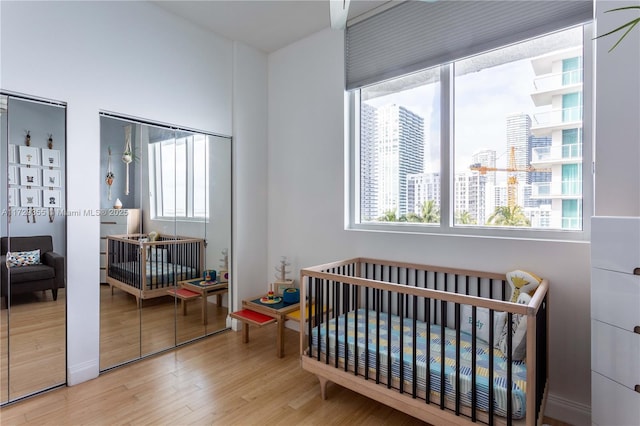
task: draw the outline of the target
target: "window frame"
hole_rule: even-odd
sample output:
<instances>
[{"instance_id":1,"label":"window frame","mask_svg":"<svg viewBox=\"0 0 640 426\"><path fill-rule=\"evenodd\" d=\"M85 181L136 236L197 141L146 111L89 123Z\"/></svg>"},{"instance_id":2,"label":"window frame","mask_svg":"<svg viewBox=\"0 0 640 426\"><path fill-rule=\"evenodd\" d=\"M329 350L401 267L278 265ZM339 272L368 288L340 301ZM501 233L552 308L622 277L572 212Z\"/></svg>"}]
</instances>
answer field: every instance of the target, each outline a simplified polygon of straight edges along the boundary
<instances>
[{"instance_id":1,"label":"window frame","mask_svg":"<svg viewBox=\"0 0 640 426\"><path fill-rule=\"evenodd\" d=\"M360 223L360 90L345 91L345 222L345 230L443 235L453 235L473 237L567 241L588 241L590 237L590 218L593 214L594 197L593 190L593 126L595 122L595 112L593 108L594 82L594 72L595 68L593 46L593 21L582 24L570 26L553 32L557 32L576 27L582 27L583 31L582 150L582 230L543 229L494 227L485 225L456 225L453 215L454 193L454 184L453 151L454 147L453 132L453 90L454 68L451 63L440 65L441 98L440 103L441 112L440 133L440 184L441 188L440 201L440 224L417 224L409 222L394 222ZM549 33L542 33L531 38L538 38ZM528 41L523 39L519 43Z\"/></svg>"}]
</instances>

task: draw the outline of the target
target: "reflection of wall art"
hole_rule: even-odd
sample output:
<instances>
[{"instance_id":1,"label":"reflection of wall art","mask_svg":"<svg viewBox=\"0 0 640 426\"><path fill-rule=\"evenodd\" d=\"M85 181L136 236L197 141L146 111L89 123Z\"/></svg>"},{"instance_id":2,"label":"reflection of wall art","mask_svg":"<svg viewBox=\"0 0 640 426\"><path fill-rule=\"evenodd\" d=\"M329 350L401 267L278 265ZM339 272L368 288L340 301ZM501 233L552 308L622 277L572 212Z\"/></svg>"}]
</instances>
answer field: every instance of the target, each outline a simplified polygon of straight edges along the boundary
<instances>
[{"instance_id":1,"label":"reflection of wall art","mask_svg":"<svg viewBox=\"0 0 640 426\"><path fill-rule=\"evenodd\" d=\"M8 167L8 184L11 185L17 185L18 183L18 177L17 166L13 166L11 165L9 166Z\"/></svg>"},{"instance_id":2,"label":"reflection of wall art","mask_svg":"<svg viewBox=\"0 0 640 426\"><path fill-rule=\"evenodd\" d=\"M62 207L61 191L57 190L43 190L43 207Z\"/></svg>"},{"instance_id":3,"label":"reflection of wall art","mask_svg":"<svg viewBox=\"0 0 640 426\"><path fill-rule=\"evenodd\" d=\"M13 207L18 206L18 189L16 188L9 188L8 191L8 205L9 207Z\"/></svg>"},{"instance_id":4,"label":"reflection of wall art","mask_svg":"<svg viewBox=\"0 0 640 426\"><path fill-rule=\"evenodd\" d=\"M9 163L17 163L16 149L16 145L12 144L8 144L8 159Z\"/></svg>"},{"instance_id":5,"label":"reflection of wall art","mask_svg":"<svg viewBox=\"0 0 640 426\"><path fill-rule=\"evenodd\" d=\"M20 207L40 207L41 205L40 194L41 196L41 191L36 189L20 189Z\"/></svg>"},{"instance_id":6,"label":"reflection of wall art","mask_svg":"<svg viewBox=\"0 0 640 426\"><path fill-rule=\"evenodd\" d=\"M43 181L42 186L49 187L61 187L61 174L59 170L52 170L45 169L43 172Z\"/></svg>"},{"instance_id":7,"label":"reflection of wall art","mask_svg":"<svg viewBox=\"0 0 640 426\"><path fill-rule=\"evenodd\" d=\"M23 146L19 146L19 159L20 164L27 165L40 165L40 157L39 148Z\"/></svg>"},{"instance_id":8,"label":"reflection of wall art","mask_svg":"<svg viewBox=\"0 0 640 426\"><path fill-rule=\"evenodd\" d=\"M20 185L29 186L41 186L40 179L40 169L31 168L25 167L20 167Z\"/></svg>"},{"instance_id":9,"label":"reflection of wall art","mask_svg":"<svg viewBox=\"0 0 640 426\"><path fill-rule=\"evenodd\" d=\"M42 165L52 167L60 167L60 150L42 149Z\"/></svg>"}]
</instances>

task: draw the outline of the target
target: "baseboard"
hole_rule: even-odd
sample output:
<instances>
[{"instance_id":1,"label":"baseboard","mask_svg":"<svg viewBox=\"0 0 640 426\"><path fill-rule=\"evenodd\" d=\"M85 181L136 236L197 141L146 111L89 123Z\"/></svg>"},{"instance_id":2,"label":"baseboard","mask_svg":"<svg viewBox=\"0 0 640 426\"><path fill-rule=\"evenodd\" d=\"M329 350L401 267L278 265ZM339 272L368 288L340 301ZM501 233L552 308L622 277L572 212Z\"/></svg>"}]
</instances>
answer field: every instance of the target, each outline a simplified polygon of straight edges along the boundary
<instances>
[{"instance_id":1,"label":"baseboard","mask_svg":"<svg viewBox=\"0 0 640 426\"><path fill-rule=\"evenodd\" d=\"M545 412L545 416L576 426L591 424L591 409L590 405L583 404L549 393L547 399Z\"/></svg>"},{"instance_id":2,"label":"baseboard","mask_svg":"<svg viewBox=\"0 0 640 426\"><path fill-rule=\"evenodd\" d=\"M67 385L72 386L99 377L99 364L98 360L93 360L95 361L90 361L73 366L67 367Z\"/></svg>"}]
</instances>

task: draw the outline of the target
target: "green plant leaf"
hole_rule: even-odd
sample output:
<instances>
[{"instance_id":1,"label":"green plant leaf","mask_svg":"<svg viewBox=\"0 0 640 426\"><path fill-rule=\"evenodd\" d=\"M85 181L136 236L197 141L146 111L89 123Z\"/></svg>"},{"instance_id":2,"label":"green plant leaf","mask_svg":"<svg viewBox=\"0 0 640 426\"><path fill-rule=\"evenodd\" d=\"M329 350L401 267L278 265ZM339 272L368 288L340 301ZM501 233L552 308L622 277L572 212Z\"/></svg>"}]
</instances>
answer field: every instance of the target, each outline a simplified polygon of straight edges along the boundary
<instances>
[{"instance_id":1,"label":"green plant leaf","mask_svg":"<svg viewBox=\"0 0 640 426\"><path fill-rule=\"evenodd\" d=\"M627 29L613 46L609 49L608 53L609 52L613 51L621 42L627 35L640 21L640 17L628 22L615 29L594 38L594 40L603 37L607 36L622 30L627 27ZM616 8L605 11L606 13L625 10L636 9L640 10L640 6L626 6L624 7Z\"/></svg>"}]
</instances>

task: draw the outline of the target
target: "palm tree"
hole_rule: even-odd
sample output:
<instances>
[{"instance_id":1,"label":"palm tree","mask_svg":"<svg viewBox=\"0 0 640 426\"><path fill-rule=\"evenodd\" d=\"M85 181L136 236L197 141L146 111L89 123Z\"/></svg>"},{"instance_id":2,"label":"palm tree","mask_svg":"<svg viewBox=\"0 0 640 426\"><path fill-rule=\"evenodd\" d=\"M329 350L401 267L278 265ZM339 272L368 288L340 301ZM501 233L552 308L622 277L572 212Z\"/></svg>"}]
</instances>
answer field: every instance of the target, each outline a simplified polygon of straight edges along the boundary
<instances>
[{"instance_id":1,"label":"palm tree","mask_svg":"<svg viewBox=\"0 0 640 426\"><path fill-rule=\"evenodd\" d=\"M513 206L498 206L494 212L487 221L488 226L489 225L519 227L531 227L530 222L524 214L520 206L517 205Z\"/></svg>"},{"instance_id":2,"label":"palm tree","mask_svg":"<svg viewBox=\"0 0 640 426\"><path fill-rule=\"evenodd\" d=\"M422 218L417 214L414 212L408 212L406 216L406 221L409 222L422 222Z\"/></svg>"},{"instance_id":3,"label":"palm tree","mask_svg":"<svg viewBox=\"0 0 640 426\"><path fill-rule=\"evenodd\" d=\"M455 223L461 225L474 225L477 223L475 218L467 211L463 211L461 212L456 212L456 214Z\"/></svg>"},{"instance_id":4,"label":"palm tree","mask_svg":"<svg viewBox=\"0 0 640 426\"><path fill-rule=\"evenodd\" d=\"M390 222L395 222L399 221L397 219L395 210L387 210L384 214L384 215L378 218L379 221Z\"/></svg>"},{"instance_id":5,"label":"palm tree","mask_svg":"<svg viewBox=\"0 0 640 426\"><path fill-rule=\"evenodd\" d=\"M435 203L435 200L427 200L422 204L421 208L421 212L422 222L427 223L440 223L440 213Z\"/></svg>"}]
</instances>

